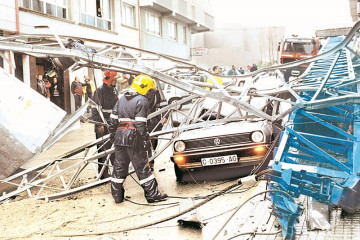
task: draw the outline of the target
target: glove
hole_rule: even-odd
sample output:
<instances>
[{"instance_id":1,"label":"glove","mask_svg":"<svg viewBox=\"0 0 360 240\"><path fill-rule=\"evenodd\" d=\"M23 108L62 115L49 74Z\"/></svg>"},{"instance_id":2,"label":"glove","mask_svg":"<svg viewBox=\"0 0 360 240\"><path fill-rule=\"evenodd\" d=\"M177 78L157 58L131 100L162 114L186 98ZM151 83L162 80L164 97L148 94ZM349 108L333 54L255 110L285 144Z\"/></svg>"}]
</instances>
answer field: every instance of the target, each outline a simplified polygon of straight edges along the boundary
<instances>
[{"instance_id":1,"label":"glove","mask_svg":"<svg viewBox=\"0 0 360 240\"><path fill-rule=\"evenodd\" d=\"M148 147L148 141L143 141L144 150L145 149L149 148Z\"/></svg>"},{"instance_id":2,"label":"glove","mask_svg":"<svg viewBox=\"0 0 360 240\"><path fill-rule=\"evenodd\" d=\"M116 130L118 125L118 121L112 118L110 118L109 132L110 132L114 133Z\"/></svg>"},{"instance_id":3,"label":"glove","mask_svg":"<svg viewBox=\"0 0 360 240\"><path fill-rule=\"evenodd\" d=\"M113 132L114 133L110 133L110 140L113 144L115 140L115 133Z\"/></svg>"},{"instance_id":4,"label":"glove","mask_svg":"<svg viewBox=\"0 0 360 240\"><path fill-rule=\"evenodd\" d=\"M99 126L97 130L98 130L99 133L103 135L104 133L104 126L100 125L102 126Z\"/></svg>"},{"instance_id":5,"label":"glove","mask_svg":"<svg viewBox=\"0 0 360 240\"><path fill-rule=\"evenodd\" d=\"M108 128L110 133L115 133L117 128L117 123L116 125L114 124L113 124L108 127L110 128Z\"/></svg>"},{"instance_id":6,"label":"glove","mask_svg":"<svg viewBox=\"0 0 360 240\"><path fill-rule=\"evenodd\" d=\"M149 132L145 132L141 137L143 141L147 141L145 142L149 141Z\"/></svg>"},{"instance_id":7,"label":"glove","mask_svg":"<svg viewBox=\"0 0 360 240\"><path fill-rule=\"evenodd\" d=\"M143 141L143 143L144 149L151 150L151 145L152 147L151 142L150 140L146 140L148 141Z\"/></svg>"}]
</instances>

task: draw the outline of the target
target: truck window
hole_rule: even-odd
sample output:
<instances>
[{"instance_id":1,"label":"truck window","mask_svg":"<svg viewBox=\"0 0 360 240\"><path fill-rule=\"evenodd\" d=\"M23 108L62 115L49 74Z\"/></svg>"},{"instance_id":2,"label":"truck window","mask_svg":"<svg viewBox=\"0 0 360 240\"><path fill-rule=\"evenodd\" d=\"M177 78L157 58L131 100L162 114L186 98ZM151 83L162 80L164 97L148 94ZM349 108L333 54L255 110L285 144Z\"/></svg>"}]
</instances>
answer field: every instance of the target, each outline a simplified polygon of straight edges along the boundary
<instances>
[{"instance_id":1,"label":"truck window","mask_svg":"<svg viewBox=\"0 0 360 240\"><path fill-rule=\"evenodd\" d=\"M314 43L305 42L307 43L302 42L298 43L299 42L285 42L284 47L284 52L289 52L306 54L310 54L313 52L314 48Z\"/></svg>"}]
</instances>

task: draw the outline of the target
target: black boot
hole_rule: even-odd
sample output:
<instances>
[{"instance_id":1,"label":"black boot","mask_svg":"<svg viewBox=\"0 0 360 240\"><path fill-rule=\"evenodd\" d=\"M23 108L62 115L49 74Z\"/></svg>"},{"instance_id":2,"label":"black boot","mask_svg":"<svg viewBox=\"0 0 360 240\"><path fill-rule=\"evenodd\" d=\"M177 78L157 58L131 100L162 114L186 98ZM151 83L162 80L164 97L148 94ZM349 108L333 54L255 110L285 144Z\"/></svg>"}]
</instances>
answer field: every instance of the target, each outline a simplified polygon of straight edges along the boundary
<instances>
[{"instance_id":1,"label":"black boot","mask_svg":"<svg viewBox=\"0 0 360 240\"><path fill-rule=\"evenodd\" d=\"M116 204L120 203L124 201L125 191L122 183L116 183L112 182L111 185L111 192L113 197Z\"/></svg>"},{"instance_id":2,"label":"black boot","mask_svg":"<svg viewBox=\"0 0 360 240\"><path fill-rule=\"evenodd\" d=\"M149 167L152 172L154 171L154 160L150 161L149 162Z\"/></svg>"},{"instance_id":3,"label":"black boot","mask_svg":"<svg viewBox=\"0 0 360 240\"><path fill-rule=\"evenodd\" d=\"M169 195L160 193L158 189L158 185L156 179L152 179L141 185L143 188L145 193L145 197L148 203L152 203L154 202L163 200L168 197L168 196Z\"/></svg>"}]
</instances>

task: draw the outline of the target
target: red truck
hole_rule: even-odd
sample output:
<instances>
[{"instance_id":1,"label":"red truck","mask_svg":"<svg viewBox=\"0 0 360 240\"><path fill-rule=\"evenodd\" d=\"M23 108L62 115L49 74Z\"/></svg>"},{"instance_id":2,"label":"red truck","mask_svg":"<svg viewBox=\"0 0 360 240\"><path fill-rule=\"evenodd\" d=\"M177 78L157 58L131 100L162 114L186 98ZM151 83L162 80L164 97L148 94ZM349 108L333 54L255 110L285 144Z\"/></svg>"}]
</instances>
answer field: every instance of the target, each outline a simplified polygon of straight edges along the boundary
<instances>
[{"instance_id":1,"label":"red truck","mask_svg":"<svg viewBox=\"0 0 360 240\"><path fill-rule=\"evenodd\" d=\"M320 40L316 38L308 38L293 37L289 38L285 38L284 42L280 43L278 49L280 52L280 63L283 64L311 57L316 55L319 51L321 46L320 44ZM303 65L297 66L284 71L284 76L286 81L288 81L290 76L298 76L302 74L309 65Z\"/></svg>"}]
</instances>

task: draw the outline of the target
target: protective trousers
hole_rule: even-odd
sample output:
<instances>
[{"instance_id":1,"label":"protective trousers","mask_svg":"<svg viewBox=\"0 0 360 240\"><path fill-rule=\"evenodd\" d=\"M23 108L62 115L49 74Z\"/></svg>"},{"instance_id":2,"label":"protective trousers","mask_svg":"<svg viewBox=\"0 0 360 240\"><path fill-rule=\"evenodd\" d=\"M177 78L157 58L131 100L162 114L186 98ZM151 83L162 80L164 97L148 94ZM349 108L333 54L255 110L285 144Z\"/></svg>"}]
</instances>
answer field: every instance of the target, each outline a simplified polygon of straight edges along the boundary
<instances>
[{"instance_id":1,"label":"protective trousers","mask_svg":"<svg viewBox=\"0 0 360 240\"><path fill-rule=\"evenodd\" d=\"M101 175L100 179L104 179L110 177L110 175L109 168L105 165L104 164L106 161L107 156L105 156L97 159L100 164L98 164L98 173L100 173L103 167L104 169L102 176ZM112 143L113 142L109 141L104 145L102 145L106 142L103 142L97 145L97 147L99 150L99 152L102 152L106 150L111 149L112 145ZM104 132L103 134L101 133L96 129L95 130L95 134L97 139L101 138L106 135L110 133L109 132L107 128L104 128ZM112 166L115 158L114 154L111 154L110 159ZM101 146L101 150L100 148Z\"/></svg>"},{"instance_id":2,"label":"protective trousers","mask_svg":"<svg viewBox=\"0 0 360 240\"><path fill-rule=\"evenodd\" d=\"M131 161L138 177L140 181L140 184L143 188L145 193L145 197L148 202L152 202L162 200L168 196L161 194L158 190L158 186L155 178L147 164L147 154L146 150L141 142L132 147L120 146L115 146L115 157L111 182L111 189L112 195L116 203L122 202L124 198L124 191L123 184L128 174L128 168Z\"/></svg>"}]
</instances>

